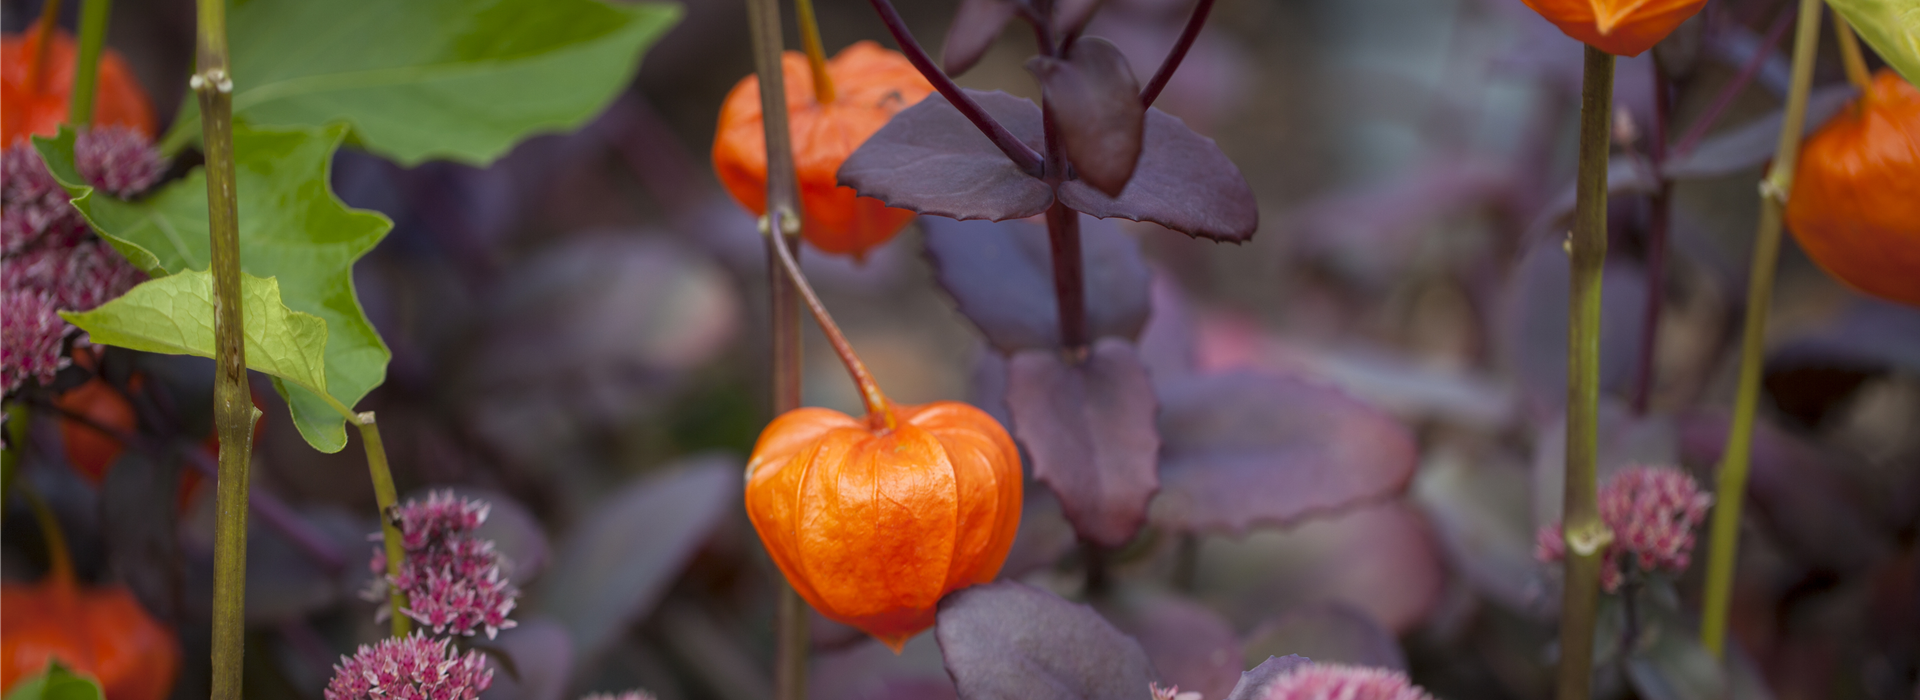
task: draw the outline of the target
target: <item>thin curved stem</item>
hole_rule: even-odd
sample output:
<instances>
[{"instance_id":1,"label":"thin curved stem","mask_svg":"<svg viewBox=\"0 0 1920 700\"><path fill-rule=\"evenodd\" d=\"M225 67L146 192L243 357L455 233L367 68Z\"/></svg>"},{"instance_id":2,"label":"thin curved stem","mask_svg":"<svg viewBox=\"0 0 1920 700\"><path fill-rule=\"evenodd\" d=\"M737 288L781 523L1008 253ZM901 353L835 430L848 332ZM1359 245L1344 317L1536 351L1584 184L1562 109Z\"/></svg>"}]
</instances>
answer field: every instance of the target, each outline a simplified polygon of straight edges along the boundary
<instances>
[{"instance_id":1,"label":"thin curved stem","mask_svg":"<svg viewBox=\"0 0 1920 700\"><path fill-rule=\"evenodd\" d=\"M829 104L835 101L836 94L831 77L828 72L826 58L813 5L811 0L795 0L796 12L803 47L809 62L816 101L822 104Z\"/></svg>"},{"instance_id":2,"label":"thin curved stem","mask_svg":"<svg viewBox=\"0 0 1920 700\"><path fill-rule=\"evenodd\" d=\"M79 28L79 42L69 103L68 122L79 129L91 126L94 107L99 60L104 49L105 37L111 14L111 0L83 0Z\"/></svg>"},{"instance_id":3,"label":"thin curved stem","mask_svg":"<svg viewBox=\"0 0 1920 700\"><path fill-rule=\"evenodd\" d=\"M1754 54L1736 75L1716 97L1714 101L1676 142L1669 152L1676 156L1690 153L1704 137L1706 133L1758 73L1781 39L1795 16L1795 10L1790 7L1782 10L1776 18Z\"/></svg>"},{"instance_id":4,"label":"thin curved stem","mask_svg":"<svg viewBox=\"0 0 1920 700\"><path fill-rule=\"evenodd\" d=\"M937 66L914 38L890 0L869 0L911 64L915 66L944 97L1022 170L1038 178L1042 172L1042 158L1038 153L1014 136L960 89L958 85Z\"/></svg>"},{"instance_id":5,"label":"thin curved stem","mask_svg":"<svg viewBox=\"0 0 1920 700\"><path fill-rule=\"evenodd\" d=\"M1845 19L1836 12L1833 17L1835 35L1840 48L1843 65L1850 84L1865 95L1870 86L1871 78L1857 37Z\"/></svg>"},{"instance_id":6,"label":"thin curved stem","mask_svg":"<svg viewBox=\"0 0 1920 700\"><path fill-rule=\"evenodd\" d=\"M1607 165L1610 142L1611 96L1615 56L1587 45L1583 72L1575 219L1570 241L1571 273L1566 452L1565 456L1564 531L1567 553L1561 620L1557 697L1561 700L1583 700L1590 695L1592 658L1601 555L1613 536L1597 513L1597 437L1599 344L1602 276L1607 248Z\"/></svg>"},{"instance_id":7,"label":"thin curved stem","mask_svg":"<svg viewBox=\"0 0 1920 700\"><path fill-rule=\"evenodd\" d=\"M852 380L857 386L868 414L880 419L885 428L891 429L897 426L891 403L880 390L878 384L833 319L799 267L790 250L783 246L775 246L779 261L800 294L805 306L821 328L829 343L846 368ZM782 229L798 228L798 219L789 214L783 217ZM770 217L762 217L761 222L763 233L770 233Z\"/></svg>"},{"instance_id":8,"label":"thin curved stem","mask_svg":"<svg viewBox=\"0 0 1920 700\"><path fill-rule=\"evenodd\" d=\"M1155 74L1141 92L1141 101L1144 106L1151 107L1183 61L1210 13L1214 0L1199 0L1187 24Z\"/></svg>"},{"instance_id":9,"label":"thin curved stem","mask_svg":"<svg viewBox=\"0 0 1920 700\"><path fill-rule=\"evenodd\" d=\"M62 4L61 0L47 0L43 6L41 14L36 21L34 32L34 49L32 61L29 67L26 89L27 94L40 94L45 86L45 73L47 69L47 57L53 34L57 26Z\"/></svg>"},{"instance_id":10,"label":"thin curved stem","mask_svg":"<svg viewBox=\"0 0 1920 700\"><path fill-rule=\"evenodd\" d=\"M1782 232L1783 208L1791 192L1819 40L1820 0L1801 0L1787 104L1773 164L1761 184L1761 212L1751 264L1737 391L1727 442L1718 474L1703 605L1701 632L1702 643L1716 656L1723 656L1738 544L1739 524L1750 463L1750 450L1760 392L1766 328Z\"/></svg>"}]
</instances>

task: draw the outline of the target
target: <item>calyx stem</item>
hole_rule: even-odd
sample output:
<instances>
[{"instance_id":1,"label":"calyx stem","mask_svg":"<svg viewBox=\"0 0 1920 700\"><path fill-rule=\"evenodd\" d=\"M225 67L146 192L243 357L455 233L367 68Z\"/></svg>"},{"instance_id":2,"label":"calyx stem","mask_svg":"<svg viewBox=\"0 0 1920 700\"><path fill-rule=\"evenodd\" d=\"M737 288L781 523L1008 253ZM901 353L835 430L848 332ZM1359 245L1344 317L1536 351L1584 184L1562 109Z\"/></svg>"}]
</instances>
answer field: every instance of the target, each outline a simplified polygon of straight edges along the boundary
<instances>
[{"instance_id":1,"label":"calyx stem","mask_svg":"<svg viewBox=\"0 0 1920 700\"><path fill-rule=\"evenodd\" d=\"M890 430L898 426L891 403L881 391L878 384L836 324L799 267L790 250L783 246L775 246L780 263L799 292L805 305L821 328L835 352L841 360L859 391L870 418L877 417L884 428ZM790 214L782 216L782 229L799 227L798 218ZM762 232L773 236L771 225L772 215L761 219Z\"/></svg>"},{"instance_id":2,"label":"calyx stem","mask_svg":"<svg viewBox=\"0 0 1920 700\"><path fill-rule=\"evenodd\" d=\"M57 26L62 4L61 0L48 0L43 6L41 15L37 19L34 31L34 54L29 68L26 88L29 94L40 94L45 84L46 61L53 33Z\"/></svg>"},{"instance_id":3,"label":"calyx stem","mask_svg":"<svg viewBox=\"0 0 1920 700\"><path fill-rule=\"evenodd\" d=\"M827 62L813 5L811 0L795 0L797 20L800 26L800 34L804 50L810 65L816 102L823 104L835 102L836 94L832 80L827 68Z\"/></svg>"},{"instance_id":4,"label":"calyx stem","mask_svg":"<svg viewBox=\"0 0 1920 700\"><path fill-rule=\"evenodd\" d=\"M1199 0L1187 24L1159 68L1142 91L1140 96L1143 106L1151 107L1180 65L1191 47L1210 13L1215 0Z\"/></svg>"}]
</instances>

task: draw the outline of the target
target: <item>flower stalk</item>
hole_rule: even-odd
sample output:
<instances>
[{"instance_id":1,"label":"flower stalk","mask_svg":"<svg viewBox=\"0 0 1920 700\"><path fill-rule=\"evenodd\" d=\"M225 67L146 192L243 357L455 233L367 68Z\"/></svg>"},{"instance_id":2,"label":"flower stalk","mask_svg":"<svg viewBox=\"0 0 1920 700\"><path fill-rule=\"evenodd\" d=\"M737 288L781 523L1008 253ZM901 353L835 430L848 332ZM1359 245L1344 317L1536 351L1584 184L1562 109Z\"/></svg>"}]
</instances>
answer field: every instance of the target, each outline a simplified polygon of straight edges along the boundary
<instances>
[{"instance_id":1,"label":"flower stalk","mask_svg":"<svg viewBox=\"0 0 1920 700\"><path fill-rule=\"evenodd\" d=\"M384 553L391 572L398 572L404 561L405 553L400 533L394 521L394 515L397 504L397 490L393 481L374 413L369 411L353 415L353 423L358 427L362 437L379 513ZM391 637L404 638L411 633L411 619L403 612L408 606L407 594L398 586L388 586L390 611Z\"/></svg>"},{"instance_id":2,"label":"flower stalk","mask_svg":"<svg viewBox=\"0 0 1920 700\"><path fill-rule=\"evenodd\" d=\"M1561 622L1557 697L1563 700L1584 700L1589 697L1595 623L1602 555L1613 535L1599 516L1597 501L1597 465L1598 366L1602 277L1607 247L1607 166L1610 143L1611 96L1615 63L1614 55L1586 45L1582 88L1575 215L1569 244L1571 272L1567 422L1563 536L1567 554Z\"/></svg>"},{"instance_id":3,"label":"flower stalk","mask_svg":"<svg viewBox=\"0 0 1920 700\"><path fill-rule=\"evenodd\" d=\"M1151 107L1172 77L1196 39L1212 8L1215 0L1199 0L1187 24L1159 68L1140 93L1143 106Z\"/></svg>"},{"instance_id":4,"label":"flower stalk","mask_svg":"<svg viewBox=\"0 0 1920 700\"><path fill-rule=\"evenodd\" d=\"M877 428L893 429L898 426L890 400L884 395L871 373L854 351L851 345L807 280L790 250L784 247L774 247L779 263L799 293L806 307L822 330L832 348L844 365L858 389L870 420L878 420ZM782 223L783 235L790 235L800 227L799 220L788 216ZM763 217L761 223L763 235L771 232L769 218Z\"/></svg>"},{"instance_id":5,"label":"flower stalk","mask_svg":"<svg viewBox=\"0 0 1920 700\"><path fill-rule=\"evenodd\" d=\"M33 31L34 40L33 53L27 77L26 87L29 94L39 94L44 87L47 58L53 33L57 26L62 4L61 0L47 0L43 6Z\"/></svg>"},{"instance_id":6,"label":"flower stalk","mask_svg":"<svg viewBox=\"0 0 1920 700\"><path fill-rule=\"evenodd\" d=\"M771 361L771 408L776 416L801 406L801 343L796 291L778 262L794 255L801 213L782 69L783 39L779 0L747 0L748 20L761 101L766 151L766 205L764 211L783 220L777 233L767 236ZM809 642L807 606L790 584L781 581L776 622L775 700L805 700L807 653ZM795 223L790 231L784 221L790 218Z\"/></svg>"},{"instance_id":7,"label":"flower stalk","mask_svg":"<svg viewBox=\"0 0 1920 700\"><path fill-rule=\"evenodd\" d=\"M99 61L103 50L111 12L111 0L83 0L79 23L79 41L72 87L69 97L69 111L68 122L80 130L90 126L94 110Z\"/></svg>"},{"instance_id":8,"label":"flower stalk","mask_svg":"<svg viewBox=\"0 0 1920 700\"><path fill-rule=\"evenodd\" d=\"M811 0L795 0L796 12L803 48L808 59L812 78L816 101L822 104L829 104L835 101L836 94L832 80L827 68L827 61L818 26L817 20Z\"/></svg>"},{"instance_id":9,"label":"flower stalk","mask_svg":"<svg viewBox=\"0 0 1920 700\"><path fill-rule=\"evenodd\" d=\"M1751 445L1759 396L1766 328L1781 239L1784 208L1792 188L1819 39L1821 0L1800 0L1788 97L1774 161L1761 183L1761 212L1751 263L1737 392L1727 442L1716 481L1717 504L1713 512L1701 631L1701 641L1714 655L1723 657L1738 543L1739 525L1751 455Z\"/></svg>"}]
</instances>

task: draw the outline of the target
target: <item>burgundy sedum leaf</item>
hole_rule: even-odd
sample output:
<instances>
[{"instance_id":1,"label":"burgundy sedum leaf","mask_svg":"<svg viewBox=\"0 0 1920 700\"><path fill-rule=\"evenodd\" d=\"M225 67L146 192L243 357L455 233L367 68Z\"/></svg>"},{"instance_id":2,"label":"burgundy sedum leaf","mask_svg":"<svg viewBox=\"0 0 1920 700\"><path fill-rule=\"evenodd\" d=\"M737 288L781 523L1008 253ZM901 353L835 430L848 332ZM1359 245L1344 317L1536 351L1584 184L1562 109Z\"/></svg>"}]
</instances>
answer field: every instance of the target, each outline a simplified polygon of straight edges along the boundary
<instances>
[{"instance_id":1,"label":"burgundy sedum leaf","mask_svg":"<svg viewBox=\"0 0 1920 700\"><path fill-rule=\"evenodd\" d=\"M949 594L939 605L936 633L949 672L963 700L1144 700L1155 677L1142 647L1085 605L1072 604L1050 593L1016 582L1000 582L975 586Z\"/></svg>"},{"instance_id":2,"label":"burgundy sedum leaf","mask_svg":"<svg viewBox=\"0 0 1920 700\"><path fill-rule=\"evenodd\" d=\"M1141 153L1146 108L1139 101L1140 86L1125 56L1110 41L1097 37L1086 37L1076 41L1066 59L1035 55L1025 66L1040 81L1045 97L1045 109L1051 110L1061 144L1080 179L1110 197L1119 195L1132 177Z\"/></svg>"},{"instance_id":3,"label":"burgundy sedum leaf","mask_svg":"<svg viewBox=\"0 0 1920 700\"><path fill-rule=\"evenodd\" d=\"M1241 674L1240 680L1225 700L1262 700L1268 687L1276 680L1297 669L1312 664L1308 658L1297 655L1290 655L1285 657L1271 657L1252 669Z\"/></svg>"},{"instance_id":4,"label":"burgundy sedum leaf","mask_svg":"<svg viewBox=\"0 0 1920 700\"><path fill-rule=\"evenodd\" d=\"M1303 654L1320 662L1407 670L1406 659L1395 636L1365 612L1340 601L1327 601L1296 608L1259 626L1247 636L1246 646L1251 655Z\"/></svg>"},{"instance_id":5,"label":"burgundy sedum leaf","mask_svg":"<svg viewBox=\"0 0 1920 700\"><path fill-rule=\"evenodd\" d=\"M1009 20L1015 16L1018 8L1012 0L963 0L949 27L942 50L942 67L947 74L958 77L975 65L1001 33Z\"/></svg>"},{"instance_id":6,"label":"burgundy sedum leaf","mask_svg":"<svg viewBox=\"0 0 1920 700\"><path fill-rule=\"evenodd\" d=\"M1061 346L1047 230L1030 221L998 222L975 221L963 222L929 216L922 220L926 253L933 266L937 282L951 295L961 313L976 325L996 349L1005 354L1027 349L1053 349ZM1083 216L1080 227L1089 330L1093 337L1118 337L1130 340L1138 337L1147 320L1150 274L1135 242L1109 223Z\"/></svg>"},{"instance_id":7,"label":"burgundy sedum leaf","mask_svg":"<svg viewBox=\"0 0 1920 700\"><path fill-rule=\"evenodd\" d=\"M1024 172L943 97L935 94L896 115L843 163L838 173L839 183L894 207L960 220L985 219L1000 221L1042 214L1053 202L1053 193L1046 183ZM1030 101L1000 92L968 91L969 96L1011 133L1038 152L1044 149L1040 109Z\"/></svg>"},{"instance_id":8,"label":"burgundy sedum leaf","mask_svg":"<svg viewBox=\"0 0 1920 700\"><path fill-rule=\"evenodd\" d=\"M1223 698L1231 691L1240 677L1243 655L1241 643L1231 624L1217 612L1189 598L1156 590L1125 590L1102 605L1101 610L1114 625L1137 640L1160 675L1162 686L1176 686L1182 692L1198 692L1202 698Z\"/></svg>"},{"instance_id":9,"label":"burgundy sedum leaf","mask_svg":"<svg viewBox=\"0 0 1920 700\"><path fill-rule=\"evenodd\" d=\"M1331 387L1292 378L1231 371L1161 384L1162 490L1152 509L1155 523L1178 531L1241 534L1254 525L1287 526L1314 515L1382 498L1405 490L1414 471L1416 456L1411 432L1391 417Z\"/></svg>"},{"instance_id":10,"label":"burgundy sedum leaf","mask_svg":"<svg viewBox=\"0 0 1920 700\"><path fill-rule=\"evenodd\" d=\"M1258 225L1258 212L1254 195L1238 169L1213 141L1192 131L1179 119L1156 109L1147 109L1140 157L1130 181L1117 196L1108 196L1085 181L1062 182L1057 193L1062 204L1097 217L1149 221L1192 236L1235 243L1250 239Z\"/></svg>"},{"instance_id":11,"label":"burgundy sedum leaf","mask_svg":"<svg viewBox=\"0 0 1920 700\"><path fill-rule=\"evenodd\" d=\"M1071 365L1055 350L1024 350L1010 358L1007 404L1013 419L1013 434L1031 454L1035 478L1047 484L1058 497L1069 520L1082 538L1113 548L1128 542L1146 519L1147 505L1160 484L1155 472L1161 441L1154 423L1156 404L1153 387L1130 342L1107 338L1096 341L1085 361Z\"/></svg>"}]
</instances>

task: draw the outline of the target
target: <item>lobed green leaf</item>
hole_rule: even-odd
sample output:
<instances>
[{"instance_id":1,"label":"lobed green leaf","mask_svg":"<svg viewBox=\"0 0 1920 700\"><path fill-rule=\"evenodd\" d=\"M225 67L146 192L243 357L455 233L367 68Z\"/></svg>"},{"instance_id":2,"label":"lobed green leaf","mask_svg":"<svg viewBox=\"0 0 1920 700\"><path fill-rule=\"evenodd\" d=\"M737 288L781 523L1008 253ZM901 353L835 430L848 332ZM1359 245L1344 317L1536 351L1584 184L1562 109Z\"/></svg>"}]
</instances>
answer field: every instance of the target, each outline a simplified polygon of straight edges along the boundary
<instances>
[{"instance_id":1,"label":"lobed green leaf","mask_svg":"<svg viewBox=\"0 0 1920 700\"><path fill-rule=\"evenodd\" d=\"M1920 87L1920 0L1828 0L1830 4L1885 61L1911 83Z\"/></svg>"}]
</instances>

